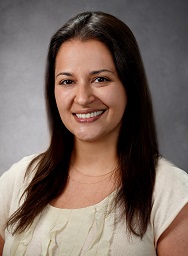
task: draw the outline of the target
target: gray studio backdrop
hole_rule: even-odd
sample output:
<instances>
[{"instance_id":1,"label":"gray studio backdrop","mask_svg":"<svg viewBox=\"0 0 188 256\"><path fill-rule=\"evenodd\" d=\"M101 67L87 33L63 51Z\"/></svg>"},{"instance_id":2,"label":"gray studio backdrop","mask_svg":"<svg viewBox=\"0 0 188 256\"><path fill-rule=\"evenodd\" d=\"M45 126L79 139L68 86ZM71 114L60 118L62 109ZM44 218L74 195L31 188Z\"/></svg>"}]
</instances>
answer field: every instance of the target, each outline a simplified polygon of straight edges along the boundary
<instances>
[{"instance_id":1,"label":"gray studio backdrop","mask_svg":"<svg viewBox=\"0 0 188 256\"><path fill-rule=\"evenodd\" d=\"M85 0L53 0L38 0L34 1L14 0L0 0L0 7L0 130L0 174L7 170L13 163L19 160L24 156L45 150L49 141L43 94L45 59L50 38L55 31L63 25L66 20L80 12L90 10L98 10L108 12L118 17L128 24L136 36L143 58L153 100L161 153L167 158L180 167L188 171L188 79L188 4L187 0L119 0L97 0L93 1Z\"/></svg>"}]
</instances>

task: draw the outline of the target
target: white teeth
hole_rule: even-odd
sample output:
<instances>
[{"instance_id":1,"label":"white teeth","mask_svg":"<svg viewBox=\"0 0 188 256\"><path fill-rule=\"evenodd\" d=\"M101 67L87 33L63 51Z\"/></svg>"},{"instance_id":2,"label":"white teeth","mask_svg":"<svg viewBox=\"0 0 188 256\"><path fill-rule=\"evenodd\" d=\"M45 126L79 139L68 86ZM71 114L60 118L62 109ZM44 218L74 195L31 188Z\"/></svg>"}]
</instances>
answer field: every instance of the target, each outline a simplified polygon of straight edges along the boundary
<instances>
[{"instance_id":1,"label":"white teeth","mask_svg":"<svg viewBox=\"0 0 188 256\"><path fill-rule=\"evenodd\" d=\"M88 118L95 117L103 113L103 111L98 111L94 112L85 114L77 114L75 115L79 118Z\"/></svg>"}]
</instances>

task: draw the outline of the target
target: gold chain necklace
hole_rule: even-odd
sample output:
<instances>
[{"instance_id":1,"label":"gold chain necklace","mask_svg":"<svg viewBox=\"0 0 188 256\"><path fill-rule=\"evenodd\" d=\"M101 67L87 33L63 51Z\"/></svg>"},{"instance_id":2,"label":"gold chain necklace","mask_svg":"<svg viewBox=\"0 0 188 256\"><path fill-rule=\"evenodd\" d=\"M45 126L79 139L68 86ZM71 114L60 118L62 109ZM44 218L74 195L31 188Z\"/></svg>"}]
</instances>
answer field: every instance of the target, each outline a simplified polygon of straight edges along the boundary
<instances>
[{"instance_id":1,"label":"gold chain necklace","mask_svg":"<svg viewBox=\"0 0 188 256\"><path fill-rule=\"evenodd\" d=\"M111 173L117 170L118 168L119 170L119 165L116 165L114 169L104 174L98 175L91 175L85 174L81 172L74 166L72 166L75 171L84 176L91 177L99 177L106 176L106 175Z\"/></svg>"},{"instance_id":2,"label":"gold chain necklace","mask_svg":"<svg viewBox=\"0 0 188 256\"><path fill-rule=\"evenodd\" d=\"M108 176L101 180L96 182L81 182L76 180L69 176L68 177L69 179L77 183L82 184L96 184L101 182L109 178L111 175Z\"/></svg>"},{"instance_id":3,"label":"gold chain necklace","mask_svg":"<svg viewBox=\"0 0 188 256\"><path fill-rule=\"evenodd\" d=\"M98 176L94 176L83 174L79 171L76 169L75 169L74 165L73 167L76 171L84 176L86 176L91 178L92 177L101 177L106 175L109 174L108 176L104 178L99 181L95 182L81 182L76 180L69 175L68 178L69 179L77 183L82 184L96 184L101 182L111 177L112 177L113 173L114 172L118 170L119 169L119 165L117 165L113 170L105 174L100 175Z\"/></svg>"}]
</instances>

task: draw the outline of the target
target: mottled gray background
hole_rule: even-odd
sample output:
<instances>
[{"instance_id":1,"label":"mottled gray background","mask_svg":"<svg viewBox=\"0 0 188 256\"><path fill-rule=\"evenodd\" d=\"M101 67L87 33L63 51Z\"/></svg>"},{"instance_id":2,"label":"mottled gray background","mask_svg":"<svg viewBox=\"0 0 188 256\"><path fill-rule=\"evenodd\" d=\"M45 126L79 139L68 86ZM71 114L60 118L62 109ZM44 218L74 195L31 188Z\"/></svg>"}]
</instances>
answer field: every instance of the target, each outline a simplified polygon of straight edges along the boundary
<instances>
[{"instance_id":1,"label":"mottled gray background","mask_svg":"<svg viewBox=\"0 0 188 256\"><path fill-rule=\"evenodd\" d=\"M117 16L129 25L136 37L143 57L153 99L161 152L164 156L180 167L188 171L188 73L188 0L182 0L113 0L97 0L93 1L85 0L74 1L56 0L38 0L34 1L12 0L0 0L0 7L0 122L0 173L4 172L15 162L24 156L44 150L48 144L48 132L43 95L43 83L46 54L50 38L58 28L62 26L66 20L80 12L90 10L98 10L108 12Z\"/></svg>"}]
</instances>

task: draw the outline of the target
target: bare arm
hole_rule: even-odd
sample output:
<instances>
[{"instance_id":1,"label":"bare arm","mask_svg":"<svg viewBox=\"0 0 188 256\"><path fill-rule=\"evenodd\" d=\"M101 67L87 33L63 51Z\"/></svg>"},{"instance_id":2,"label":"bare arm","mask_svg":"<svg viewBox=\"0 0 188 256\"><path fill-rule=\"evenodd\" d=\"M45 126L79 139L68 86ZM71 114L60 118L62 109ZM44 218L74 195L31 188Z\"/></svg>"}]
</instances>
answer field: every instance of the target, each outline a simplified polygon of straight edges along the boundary
<instances>
[{"instance_id":1,"label":"bare arm","mask_svg":"<svg viewBox=\"0 0 188 256\"><path fill-rule=\"evenodd\" d=\"M172 223L167 229L161 236L159 239L157 246L157 255L160 256L187 256L188 254L188 203L180 212Z\"/></svg>"},{"instance_id":2,"label":"bare arm","mask_svg":"<svg viewBox=\"0 0 188 256\"><path fill-rule=\"evenodd\" d=\"M2 237L0 235L0 256L2 256L4 244L4 241Z\"/></svg>"}]
</instances>

